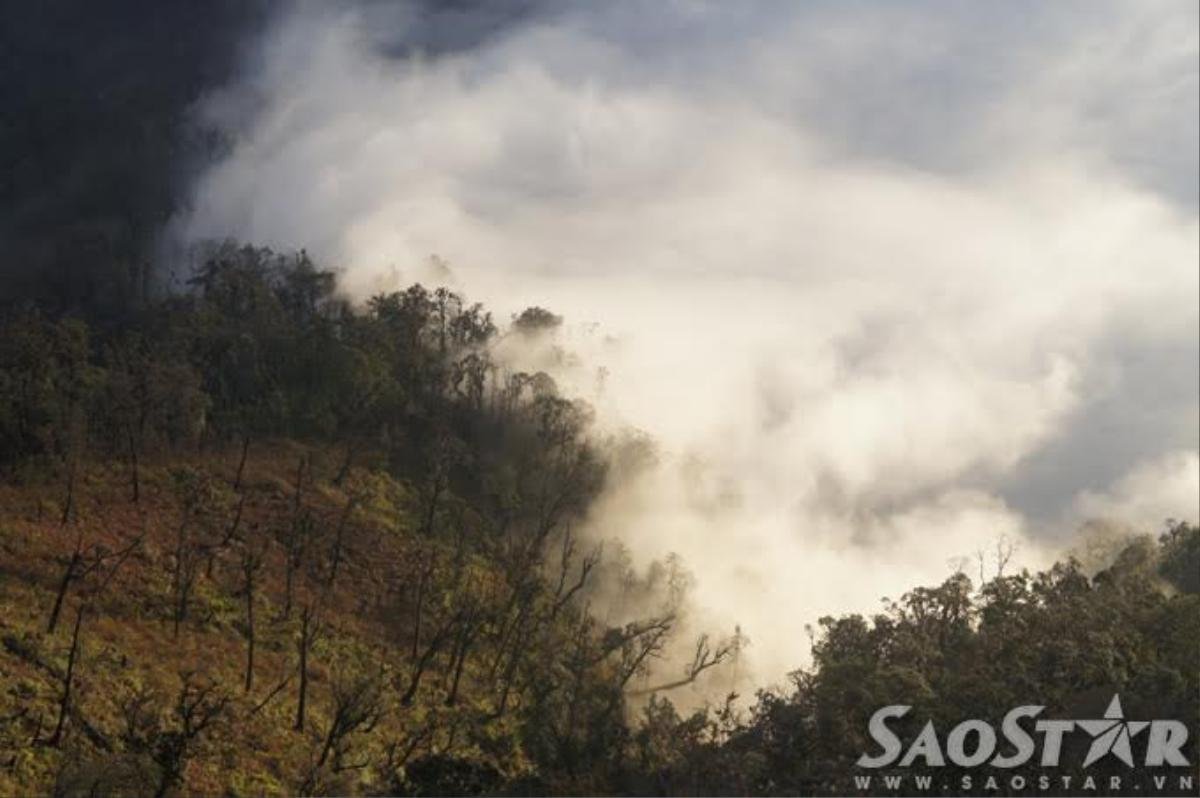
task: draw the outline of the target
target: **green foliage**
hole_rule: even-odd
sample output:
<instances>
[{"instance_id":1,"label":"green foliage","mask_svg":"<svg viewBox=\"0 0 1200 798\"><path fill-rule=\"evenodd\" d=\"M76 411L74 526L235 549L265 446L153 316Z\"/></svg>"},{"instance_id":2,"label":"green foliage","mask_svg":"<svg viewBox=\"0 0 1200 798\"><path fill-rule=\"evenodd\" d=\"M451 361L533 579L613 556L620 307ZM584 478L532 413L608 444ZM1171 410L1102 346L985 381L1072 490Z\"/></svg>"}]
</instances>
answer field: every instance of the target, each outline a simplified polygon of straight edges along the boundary
<instances>
[{"instance_id":1,"label":"green foliage","mask_svg":"<svg viewBox=\"0 0 1200 798\"><path fill-rule=\"evenodd\" d=\"M86 434L88 412L101 380L101 373L91 360L88 327L77 319L50 320L35 310L18 314L0 328L0 465L10 465L25 458L42 455L64 460L77 453Z\"/></svg>"},{"instance_id":2,"label":"green foliage","mask_svg":"<svg viewBox=\"0 0 1200 798\"><path fill-rule=\"evenodd\" d=\"M1160 541L1162 548L1159 573L1177 589L1185 593L1194 594L1200 593L1200 527L1182 522L1168 522L1168 528L1161 536Z\"/></svg>"},{"instance_id":3,"label":"green foliage","mask_svg":"<svg viewBox=\"0 0 1200 798\"><path fill-rule=\"evenodd\" d=\"M790 691L761 693L748 718L699 746L694 742L696 721L673 718L655 706L636 744L641 779L653 776L659 784L685 784L680 793L834 794L848 790L857 757L878 747L867 735L868 720L878 708L898 703L915 707L899 727L910 741L928 719L944 730L968 718L983 718L997 726L1009 708L1031 704L1045 705L1047 716L1072 717L1097 716L1113 693L1119 693L1129 716L1177 718L1197 729L1200 713L1196 652L1200 650L1200 605L1195 594L1165 590L1156 573L1184 573L1197 528L1172 523L1157 546L1142 539L1131 542L1108 568L1089 580L1072 560L1043 572L994 577L975 592L968 578L960 573L935 588L915 588L871 620L858 615L822 619L810 670L795 672ZM698 787L688 786L687 774L713 760L713 745L731 757L730 769L708 775ZM1197 743L1193 734L1185 753L1196 762ZM662 740L684 740L664 754ZM1102 778L1108 772L1094 766L1089 774Z\"/></svg>"}]
</instances>

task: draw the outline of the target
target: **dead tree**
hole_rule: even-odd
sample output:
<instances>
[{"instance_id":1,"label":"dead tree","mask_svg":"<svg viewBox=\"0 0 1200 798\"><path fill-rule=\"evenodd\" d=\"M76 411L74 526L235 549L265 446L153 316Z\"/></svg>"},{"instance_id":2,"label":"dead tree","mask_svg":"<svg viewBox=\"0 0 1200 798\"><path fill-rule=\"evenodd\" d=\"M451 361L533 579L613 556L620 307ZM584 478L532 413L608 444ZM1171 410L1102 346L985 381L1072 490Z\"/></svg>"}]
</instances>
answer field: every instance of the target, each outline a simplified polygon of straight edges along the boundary
<instances>
[{"instance_id":1,"label":"dead tree","mask_svg":"<svg viewBox=\"0 0 1200 798\"><path fill-rule=\"evenodd\" d=\"M418 514L421 519L419 532L422 537L428 539L434 534L439 510L443 500L450 491L450 477L453 469L466 460L466 447L461 441L454 437L444 425L439 424L425 464L427 478L418 484Z\"/></svg>"},{"instance_id":2,"label":"dead tree","mask_svg":"<svg viewBox=\"0 0 1200 798\"><path fill-rule=\"evenodd\" d=\"M250 692L253 685L254 663L256 640L255 613L255 594L258 573L264 563L265 547L255 551L248 546L243 548L242 559L242 568L243 580L242 591L245 599L247 652L244 685L244 692Z\"/></svg>"},{"instance_id":3,"label":"dead tree","mask_svg":"<svg viewBox=\"0 0 1200 798\"><path fill-rule=\"evenodd\" d=\"M524 556L518 561L516 571L519 584L512 592L497 639L496 653L489 670L489 678L495 683L498 672L500 694L493 717L502 716L506 711L516 676L526 652L529 638L537 634L537 629L553 622L574 597L586 587L589 577L600 561L602 550L598 547L585 555L580 563L578 577L572 582L568 582L576 550L576 541L569 526L564 531L559 557L559 575L549 602L549 609L539 613L534 611L534 604L541 584L532 566L536 564ZM516 614L511 623L507 620L516 608ZM502 672L498 668L507 660Z\"/></svg>"},{"instance_id":4,"label":"dead tree","mask_svg":"<svg viewBox=\"0 0 1200 798\"><path fill-rule=\"evenodd\" d=\"M741 640L738 636L722 642L714 649L711 645L707 634L703 634L698 638L692 661L687 665L683 678L648 688L631 691L629 695L644 695L678 688L693 683L703 672L721 664L737 652Z\"/></svg>"},{"instance_id":5,"label":"dead tree","mask_svg":"<svg viewBox=\"0 0 1200 798\"><path fill-rule=\"evenodd\" d=\"M500 665L506 655L509 640L520 633L533 602L541 585L535 580L529 580L512 587L506 607L499 613L500 626L496 634L496 652L488 672L488 678L494 680Z\"/></svg>"},{"instance_id":6,"label":"dead tree","mask_svg":"<svg viewBox=\"0 0 1200 798\"><path fill-rule=\"evenodd\" d=\"M81 577L81 565L83 557L83 539L84 533L81 528L77 534L75 546L62 575L47 625L47 633L53 633L56 628L65 599L71 584L76 579Z\"/></svg>"},{"instance_id":7,"label":"dead tree","mask_svg":"<svg viewBox=\"0 0 1200 798\"><path fill-rule=\"evenodd\" d=\"M292 511L293 517L297 516L302 504L304 481L305 475L309 468L309 461L307 455L301 455L298 462L293 499L293 504Z\"/></svg>"},{"instance_id":8,"label":"dead tree","mask_svg":"<svg viewBox=\"0 0 1200 798\"><path fill-rule=\"evenodd\" d=\"M246 713L248 717L255 715L273 701L275 697L283 691L291 681L295 674L289 673L260 701L256 704Z\"/></svg>"},{"instance_id":9,"label":"dead tree","mask_svg":"<svg viewBox=\"0 0 1200 798\"><path fill-rule=\"evenodd\" d=\"M177 525L171 572L172 633L176 638L189 614L191 598L205 558L218 543L217 530L224 525L224 497L209 475L189 469L178 469L175 474L177 494L181 505L179 521ZM223 535L228 538L230 527ZM235 514L235 522L241 517Z\"/></svg>"},{"instance_id":10,"label":"dead tree","mask_svg":"<svg viewBox=\"0 0 1200 798\"><path fill-rule=\"evenodd\" d=\"M207 560L206 561L205 576L210 579L213 577L213 571L216 558L236 541L240 539L239 533L246 500L246 493L240 493L234 515L223 536L220 540L212 544L204 546Z\"/></svg>"},{"instance_id":11,"label":"dead tree","mask_svg":"<svg viewBox=\"0 0 1200 798\"><path fill-rule=\"evenodd\" d=\"M235 478L232 488L239 493L241 490L245 466L247 461L248 452L250 443L250 436L247 430L242 436L240 457Z\"/></svg>"},{"instance_id":12,"label":"dead tree","mask_svg":"<svg viewBox=\"0 0 1200 798\"><path fill-rule=\"evenodd\" d=\"M595 663L602 661L615 651L620 651L620 661L618 665L618 683L622 690L635 674L644 673L648 660L660 656L674 627L676 619L672 613L663 616L628 624L623 630L610 632L602 643L601 652Z\"/></svg>"},{"instance_id":13,"label":"dead tree","mask_svg":"<svg viewBox=\"0 0 1200 798\"><path fill-rule=\"evenodd\" d=\"M403 783L403 779L400 775L401 771L419 747L431 740L436 730L436 724L431 720L401 743L400 739L394 740L386 747L386 754L382 770L389 775L392 784L398 785Z\"/></svg>"},{"instance_id":14,"label":"dead tree","mask_svg":"<svg viewBox=\"0 0 1200 798\"><path fill-rule=\"evenodd\" d=\"M494 713L496 717L502 716L506 711L512 687L524 652L525 638L523 634L524 628L525 607L518 619L513 639L512 649L508 659L508 663L501 677L501 693ZM497 657L496 663L501 662L505 652L503 647Z\"/></svg>"},{"instance_id":15,"label":"dead tree","mask_svg":"<svg viewBox=\"0 0 1200 798\"><path fill-rule=\"evenodd\" d=\"M176 729L155 735L152 756L160 771L160 777L154 793L155 798L162 798L181 782L185 767L205 733L226 714L229 704L229 697L219 692L217 683L198 685L193 682L191 673L184 673L182 677L182 685L174 710Z\"/></svg>"},{"instance_id":16,"label":"dead tree","mask_svg":"<svg viewBox=\"0 0 1200 798\"><path fill-rule=\"evenodd\" d=\"M65 454L67 471L63 510L60 519L60 525L65 526L70 522L75 506L75 488L77 465L77 457L72 451Z\"/></svg>"},{"instance_id":17,"label":"dead tree","mask_svg":"<svg viewBox=\"0 0 1200 798\"><path fill-rule=\"evenodd\" d=\"M328 579L328 585L331 589L335 583L338 571L345 553L345 535L348 524L358 503L358 498L352 495L347 501L339 520L330 556L330 569Z\"/></svg>"},{"instance_id":18,"label":"dead tree","mask_svg":"<svg viewBox=\"0 0 1200 798\"><path fill-rule=\"evenodd\" d=\"M314 527L313 517L306 510L293 522L285 542L284 561L285 573L283 619L290 619L296 591L296 576L305 563L309 541Z\"/></svg>"},{"instance_id":19,"label":"dead tree","mask_svg":"<svg viewBox=\"0 0 1200 798\"><path fill-rule=\"evenodd\" d=\"M200 572L200 562L199 553L189 537L187 513L178 525L172 572L172 636L178 638L181 626L187 620L192 592Z\"/></svg>"},{"instance_id":20,"label":"dead tree","mask_svg":"<svg viewBox=\"0 0 1200 798\"><path fill-rule=\"evenodd\" d=\"M423 652L413 663L408 686L401 698L401 705L410 706L415 698L422 678L428 669L434 658L451 637L463 615L461 610L438 627L428 641Z\"/></svg>"},{"instance_id":21,"label":"dead tree","mask_svg":"<svg viewBox=\"0 0 1200 798\"><path fill-rule=\"evenodd\" d=\"M298 653L298 671L299 681L296 716L293 728L297 731L302 731L305 723L309 677L308 663L311 647L321 632L321 625L311 605L306 603L302 612L302 619L300 633L297 643Z\"/></svg>"},{"instance_id":22,"label":"dead tree","mask_svg":"<svg viewBox=\"0 0 1200 798\"><path fill-rule=\"evenodd\" d=\"M285 541L285 597L283 611L283 619L290 618L293 603L295 575L304 562L307 544L313 528L313 520L310 513L303 507L303 495L305 475L308 468L308 458L302 455L298 464L292 507L292 518Z\"/></svg>"},{"instance_id":23,"label":"dead tree","mask_svg":"<svg viewBox=\"0 0 1200 798\"><path fill-rule=\"evenodd\" d=\"M111 563L102 581L107 584L134 550L141 544L143 537L140 535L123 548L112 552L99 545L84 547L84 533L82 528L77 534L74 548L71 555L67 558L47 624L47 633L53 633L57 626L66 598L72 585L83 581L93 574L104 573L105 566Z\"/></svg>"},{"instance_id":24,"label":"dead tree","mask_svg":"<svg viewBox=\"0 0 1200 798\"><path fill-rule=\"evenodd\" d=\"M66 671L63 678L63 688L59 703L57 720L54 731L46 744L56 748L61 742L67 717L72 707L72 697L75 673L80 652L81 628L86 610L85 606L81 604L77 611L73 630Z\"/></svg>"},{"instance_id":25,"label":"dead tree","mask_svg":"<svg viewBox=\"0 0 1200 798\"><path fill-rule=\"evenodd\" d=\"M356 678L348 682L335 681L333 688L333 708L318 757L301 792L306 794L313 791L316 773L328 764L334 772L364 767L367 763L347 763L352 739L357 734L370 734L383 716L380 680L372 674Z\"/></svg>"},{"instance_id":26,"label":"dead tree","mask_svg":"<svg viewBox=\"0 0 1200 798\"><path fill-rule=\"evenodd\" d=\"M566 583L576 546L574 537L569 526L564 531L562 548L560 556L560 573L550 614L551 619L554 619L576 594L584 588L591 573L601 560L602 548L598 547L586 554L581 562L578 577L575 582L568 587Z\"/></svg>"},{"instance_id":27,"label":"dead tree","mask_svg":"<svg viewBox=\"0 0 1200 798\"><path fill-rule=\"evenodd\" d=\"M451 657L451 668L453 673L451 686L445 699L445 706L453 706L457 700L461 678L470 648L475 641L484 620L484 615L482 610L476 602L472 601L464 610L458 626L458 631Z\"/></svg>"},{"instance_id":28,"label":"dead tree","mask_svg":"<svg viewBox=\"0 0 1200 798\"><path fill-rule=\"evenodd\" d=\"M430 543L428 555L422 558L418 553L419 565L419 573L416 586L416 596L414 614L413 632L411 646L411 657L412 661L417 661L420 643L423 614L425 599L435 572L436 564L436 551Z\"/></svg>"}]
</instances>

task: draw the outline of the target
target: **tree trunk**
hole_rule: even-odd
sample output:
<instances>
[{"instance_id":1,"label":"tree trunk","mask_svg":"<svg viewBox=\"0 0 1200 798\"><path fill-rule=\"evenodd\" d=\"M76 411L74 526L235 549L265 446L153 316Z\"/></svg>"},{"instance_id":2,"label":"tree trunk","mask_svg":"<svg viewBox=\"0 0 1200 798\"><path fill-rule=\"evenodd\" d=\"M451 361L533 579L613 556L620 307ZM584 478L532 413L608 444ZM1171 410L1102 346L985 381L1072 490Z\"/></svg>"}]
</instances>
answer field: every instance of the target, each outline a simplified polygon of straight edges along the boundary
<instances>
[{"instance_id":1,"label":"tree trunk","mask_svg":"<svg viewBox=\"0 0 1200 798\"><path fill-rule=\"evenodd\" d=\"M292 609L294 590L294 576L293 555L290 545L288 550L285 554L285 598L282 616L285 620L290 619Z\"/></svg>"},{"instance_id":2,"label":"tree trunk","mask_svg":"<svg viewBox=\"0 0 1200 798\"><path fill-rule=\"evenodd\" d=\"M74 502L75 466L73 459L68 466L66 493L63 510L61 517L61 524L65 526L69 521L73 510Z\"/></svg>"},{"instance_id":3,"label":"tree trunk","mask_svg":"<svg viewBox=\"0 0 1200 798\"><path fill-rule=\"evenodd\" d=\"M415 664L413 673L410 679L410 683L400 702L404 706L409 706L414 699L423 675L433 658L437 654L450 630L450 626L448 625L434 635L424 653Z\"/></svg>"},{"instance_id":4,"label":"tree trunk","mask_svg":"<svg viewBox=\"0 0 1200 798\"><path fill-rule=\"evenodd\" d=\"M128 442L130 454L132 499L133 503L137 504L140 500L139 453L132 428L128 432Z\"/></svg>"},{"instance_id":5,"label":"tree trunk","mask_svg":"<svg viewBox=\"0 0 1200 798\"><path fill-rule=\"evenodd\" d=\"M440 477L435 477L434 485L432 486L430 500L422 525L421 533L423 537L428 538L432 533L436 517L436 513L441 494L443 490L443 485Z\"/></svg>"},{"instance_id":6,"label":"tree trunk","mask_svg":"<svg viewBox=\"0 0 1200 798\"><path fill-rule=\"evenodd\" d=\"M328 587L333 588L343 555L345 530L356 503L352 497L347 503L339 522L335 538L334 548L331 557L331 563Z\"/></svg>"},{"instance_id":7,"label":"tree trunk","mask_svg":"<svg viewBox=\"0 0 1200 798\"><path fill-rule=\"evenodd\" d=\"M475 632L475 622L473 616L465 622L457 653L457 660L455 665L451 688L445 700L445 706L453 706L456 702L461 678L469 649L474 640Z\"/></svg>"},{"instance_id":8,"label":"tree trunk","mask_svg":"<svg viewBox=\"0 0 1200 798\"><path fill-rule=\"evenodd\" d=\"M415 662L418 656L420 639L421 625L422 607L424 595L425 579L425 574L423 570L418 581L415 608L414 625L411 648L411 659Z\"/></svg>"},{"instance_id":9,"label":"tree trunk","mask_svg":"<svg viewBox=\"0 0 1200 798\"><path fill-rule=\"evenodd\" d=\"M350 470L355 452L355 448L352 443L348 443L345 457L333 482L334 485L340 487L348 475Z\"/></svg>"},{"instance_id":10,"label":"tree trunk","mask_svg":"<svg viewBox=\"0 0 1200 798\"><path fill-rule=\"evenodd\" d=\"M246 582L246 608L247 630L247 654L244 687L245 692L249 693L252 689L254 665L255 643L254 604L254 584L252 574L248 572Z\"/></svg>"},{"instance_id":11,"label":"tree trunk","mask_svg":"<svg viewBox=\"0 0 1200 798\"><path fill-rule=\"evenodd\" d=\"M75 668L78 658L81 626L85 610L81 605L77 612L64 682L63 693L60 700L58 716L55 729L48 741L49 746L56 747L60 744L67 716L70 709Z\"/></svg>"},{"instance_id":12,"label":"tree trunk","mask_svg":"<svg viewBox=\"0 0 1200 798\"><path fill-rule=\"evenodd\" d=\"M74 578L80 559L80 553L77 547L70 560L61 580L49 620L46 633L53 633L56 628L64 601L71 582Z\"/></svg>"},{"instance_id":13,"label":"tree trunk","mask_svg":"<svg viewBox=\"0 0 1200 798\"><path fill-rule=\"evenodd\" d=\"M311 642L310 632L311 618L310 608L305 606L302 617L302 627L299 645L299 688L296 719L294 726L295 731L302 731L304 727L308 681L308 670L307 666L309 646Z\"/></svg>"},{"instance_id":14,"label":"tree trunk","mask_svg":"<svg viewBox=\"0 0 1200 798\"><path fill-rule=\"evenodd\" d=\"M234 491L240 491L250 442L250 438L248 434L244 434L242 440L242 445L239 463L233 487Z\"/></svg>"},{"instance_id":15,"label":"tree trunk","mask_svg":"<svg viewBox=\"0 0 1200 798\"><path fill-rule=\"evenodd\" d=\"M178 638L179 630L182 620L182 615L185 610L184 591L183 585L184 577L184 562L186 543L187 510L185 509L183 517L178 528L172 576L173 628L173 637Z\"/></svg>"}]
</instances>

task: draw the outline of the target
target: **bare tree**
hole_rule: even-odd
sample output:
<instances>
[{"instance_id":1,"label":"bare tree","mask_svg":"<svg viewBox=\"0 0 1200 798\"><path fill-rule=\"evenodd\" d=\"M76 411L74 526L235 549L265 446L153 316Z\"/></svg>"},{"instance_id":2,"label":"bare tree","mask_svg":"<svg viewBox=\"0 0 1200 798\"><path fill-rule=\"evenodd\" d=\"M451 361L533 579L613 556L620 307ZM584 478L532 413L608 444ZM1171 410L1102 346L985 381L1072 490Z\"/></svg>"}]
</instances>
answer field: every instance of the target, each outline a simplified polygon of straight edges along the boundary
<instances>
[{"instance_id":1,"label":"bare tree","mask_svg":"<svg viewBox=\"0 0 1200 798\"><path fill-rule=\"evenodd\" d=\"M601 560L602 548L598 547L585 555L581 562L578 576L575 582L567 588L567 580L576 546L576 541L569 524L564 531L560 560L560 571L551 612L552 620L565 607L578 592L584 588L591 573Z\"/></svg>"},{"instance_id":2,"label":"bare tree","mask_svg":"<svg viewBox=\"0 0 1200 798\"><path fill-rule=\"evenodd\" d=\"M178 638L181 626L188 616L191 597L196 581L200 573L200 554L190 535L187 510L177 528L176 542L172 570L172 636Z\"/></svg>"},{"instance_id":3,"label":"bare tree","mask_svg":"<svg viewBox=\"0 0 1200 798\"><path fill-rule=\"evenodd\" d=\"M299 459L292 505L292 518L284 541L285 551L285 594L282 618L290 618L294 597L296 574L304 563L308 544L314 528L314 523L311 513L303 506L303 494L305 477L310 465L307 455Z\"/></svg>"},{"instance_id":4,"label":"bare tree","mask_svg":"<svg viewBox=\"0 0 1200 798\"><path fill-rule=\"evenodd\" d=\"M205 576L210 579L213 577L214 564L218 556L227 549L236 541L240 539L240 526L247 497L245 493L240 492L233 517L222 538L214 543L204 546L206 561Z\"/></svg>"},{"instance_id":5,"label":"bare tree","mask_svg":"<svg viewBox=\"0 0 1200 798\"><path fill-rule=\"evenodd\" d=\"M405 740L394 740L387 746L383 770L389 774L392 784L400 784L404 781L399 773L419 747L429 742L437 729L435 723L431 720L422 726Z\"/></svg>"},{"instance_id":6,"label":"bare tree","mask_svg":"<svg viewBox=\"0 0 1200 798\"><path fill-rule=\"evenodd\" d=\"M75 496L75 481L77 462L77 457L73 454L67 454L67 471L65 493L63 508L60 521L63 526L69 523L74 510Z\"/></svg>"},{"instance_id":7,"label":"bare tree","mask_svg":"<svg viewBox=\"0 0 1200 798\"><path fill-rule=\"evenodd\" d=\"M61 742L67 717L72 708L72 698L76 666L80 654L81 630L86 608L82 603L77 610L68 657L67 667L63 679L63 687L59 702L57 721L51 737L47 740L47 744L56 748Z\"/></svg>"},{"instance_id":8,"label":"bare tree","mask_svg":"<svg viewBox=\"0 0 1200 798\"><path fill-rule=\"evenodd\" d=\"M417 555L418 565L418 576L415 589L416 593L414 605L414 617L411 647L411 660L417 661L421 635L424 605L436 569L436 551L430 543L428 551L423 557L419 551Z\"/></svg>"},{"instance_id":9,"label":"bare tree","mask_svg":"<svg viewBox=\"0 0 1200 798\"><path fill-rule=\"evenodd\" d=\"M691 684L704 672L724 662L735 654L740 644L740 638L736 637L723 641L713 648L707 634L702 634L697 641L693 657L686 667L682 678L648 688L631 691L630 695L641 695L665 691Z\"/></svg>"},{"instance_id":10,"label":"bare tree","mask_svg":"<svg viewBox=\"0 0 1200 798\"><path fill-rule=\"evenodd\" d=\"M490 673L494 674L497 666L503 661L507 651L508 660L500 679L500 696L493 716L499 717L505 714L518 669L525 654L527 637L526 626L532 612L532 594L525 600L521 601L516 618L513 624L511 633L506 637L501 638L498 651ZM510 640L511 646L504 645Z\"/></svg>"},{"instance_id":11,"label":"bare tree","mask_svg":"<svg viewBox=\"0 0 1200 798\"><path fill-rule=\"evenodd\" d=\"M72 585L83 581L94 574L101 576L103 584L107 584L127 559L140 545L144 535L140 535L123 548L111 552L101 545L84 546L84 532L81 528L77 534L74 548L71 555L66 560L47 625L47 633L53 633L57 626L65 600Z\"/></svg>"},{"instance_id":12,"label":"bare tree","mask_svg":"<svg viewBox=\"0 0 1200 798\"><path fill-rule=\"evenodd\" d=\"M429 639L422 653L412 662L410 677L408 686L401 698L401 705L410 706L419 688L421 680L435 657L444 645L452 636L459 622L463 616L464 611L460 610L435 628L434 633Z\"/></svg>"},{"instance_id":13,"label":"bare tree","mask_svg":"<svg viewBox=\"0 0 1200 798\"><path fill-rule=\"evenodd\" d=\"M293 728L298 731L303 730L305 724L309 678L308 663L311 647L322 631L321 624L311 604L305 604L302 611L300 633L297 641L298 655L298 670L299 682L295 723Z\"/></svg>"},{"instance_id":14,"label":"bare tree","mask_svg":"<svg viewBox=\"0 0 1200 798\"><path fill-rule=\"evenodd\" d=\"M607 635L602 646L602 652L597 661L601 661L614 651L620 651L620 660L618 664L618 684L623 688L636 675L644 672L649 659L659 657L674 627L676 619L673 613L658 617L628 624L623 630Z\"/></svg>"},{"instance_id":15,"label":"bare tree","mask_svg":"<svg viewBox=\"0 0 1200 798\"><path fill-rule=\"evenodd\" d=\"M367 762L352 763L348 761L354 736L370 734L382 717L382 688L378 675L361 675L348 680L335 680L332 689L333 706L318 755L310 770L300 791L304 795L316 790L318 774L328 764L334 772L365 767Z\"/></svg>"},{"instance_id":16,"label":"bare tree","mask_svg":"<svg viewBox=\"0 0 1200 798\"><path fill-rule=\"evenodd\" d=\"M174 787L180 783L187 763L208 731L227 714L230 698L219 691L219 686L214 682L198 683L193 680L194 674L188 672L181 675L182 684L173 713L176 726L173 730L156 733L151 755L160 769L160 777L154 793L155 798L162 798Z\"/></svg>"},{"instance_id":17,"label":"bare tree","mask_svg":"<svg viewBox=\"0 0 1200 798\"><path fill-rule=\"evenodd\" d=\"M453 673L451 685L445 700L445 706L452 706L456 703L462 675L470 648L475 641L485 618L483 611L478 602L471 600L462 612L458 625L458 630L454 648L451 655L451 668Z\"/></svg>"},{"instance_id":18,"label":"bare tree","mask_svg":"<svg viewBox=\"0 0 1200 798\"><path fill-rule=\"evenodd\" d=\"M265 555L265 546L254 550L250 545L243 546L241 567L243 578L242 591L245 601L245 619L247 646L244 685L244 692L250 692L253 685L255 648L256 644L255 607L255 595L258 573L263 566Z\"/></svg>"},{"instance_id":19,"label":"bare tree","mask_svg":"<svg viewBox=\"0 0 1200 798\"><path fill-rule=\"evenodd\" d=\"M235 478L232 486L235 491L241 491L245 468L248 456L248 452L250 444L250 436L248 431L244 431L241 437L241 441L240 456Z\"/></svg>"},{"instance_id":20,"label":"bare tree","mask_svg":"<svg viewBox=\"0 0 1200 798\"><path fill-rule=\"evenodd\" d=\"M436 530L438 514L446 497L450 490L450 477L453 469L467 460L468 454L466 446L444 424L439 422L424 463L426 477L417 484L417 514L420 519L419 534L425 538L430 538Z\"/></svg>"},{"instance_id":21,"label":"bare tree","mask_svg":"<svg viewBox=\"0 0 1200 798\"><path fill-rule=\"evenodd\" d=\"M202 573L202 565L215 547L222 545L221 540L232 540L241 516L240 508L235 514L233 523L226 526L229 496L226 489L205 473L182 467L174 473L175 489L181 505L171 566L171 595L173 636L177 637L189 614L192 594L198 579Z\"/></svg>"},{"instance_id":22,"label":"bare tree","mask_svg":"<svg viewBox=\"0 0 1200 798\"><path fill-rule=\"evenodd\" d=\"M328 585L331 589L335 583L339 568L345 555L345 536L347 527L359 501L358 496L352 495L348 498L339 519L330 555L330 567L328 579Z\"/></svg>"}]
</instances>

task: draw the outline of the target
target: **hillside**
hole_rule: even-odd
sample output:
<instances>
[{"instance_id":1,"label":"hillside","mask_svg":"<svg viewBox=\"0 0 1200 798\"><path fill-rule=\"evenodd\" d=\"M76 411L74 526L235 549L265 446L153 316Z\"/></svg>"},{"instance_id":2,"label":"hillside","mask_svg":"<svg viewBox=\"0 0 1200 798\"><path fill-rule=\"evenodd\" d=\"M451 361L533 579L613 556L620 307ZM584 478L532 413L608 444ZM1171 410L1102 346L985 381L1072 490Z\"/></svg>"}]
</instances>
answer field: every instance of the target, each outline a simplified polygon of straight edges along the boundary
<instances>
[{"instance_id":1,"label":"hillside","mask_svg":"<svg viewBox=\"0 0 1200 798\"><path fill-rule=\"evenodd\" d=\"M913 720L1001 719L1010 708L1035 701L1049 713L1086 718L1119 692L1131 717L1198 719L1196 653L1200 640L1200 529L1172 522L1159 538L1130 537L1097 574L1070 560L1042 573L955 574L940 586L914 588L874 617L825 618L813 635L813 665L749 702L714 695L709 707L684 718L670 702L671 690L734 660L743 641L699 638L681 673L657 665L678 632L687 600L672 562L641 575L579 534L620 444L596 436L587 404L560 395L549 375L511 372L492 353L501 337L543 335L561 320L533 307L501 329L486 310L445 289L409 288L354 307L337 295L336 278L304 257L228 245L211 250L184 293L162 298L124 326L100 326L23 307L3 318L0 364L0 795L633 793L834 794L848 791L856 758L871 748L867 722L879 707L898 702L914 707ZM641 613L628 618L597 611L614 589ZM1080 775L1078 742L1061 772ZM1196 761L1195 736L1180 750Z\"/></svg>"},{"instance_id":2,"label":"hillside","mask_svg":"<svg viewBox=\"0 0 1200 798\"><path fill-rule=\"evenodd\" d=\"M540 700L526 684L508 693L514 653L481 618L506 583L499 566L446 540L418 536L406 485L376 470L354 468L335 486L341 461L328 450L278 442L250 451L235 491L240 449L185 455L143 464L140 502L129 501L127 476L120 467L88 466L77 475L75 507L68 524L61 523L62 497L52 484L3 487L0 682L3 686L0 794L82 790L92 783L134 794L161 793L179 787L206 794L389 791L459 792L500 783L521 778L535 771L517 738L526 706ZM562 619L525 632L521 649L537 649L573 635L564 594L539 595L537 610L563 610ZM288 569L295 534L304 534L305 564ZM47 630L64 580L68 583L55 629ZM72 691L60 729L58 719L68 672ZM247 663L251 618L254 631L253 665ZM182 610L180 577L189 586ZM597 668L597 688L607 668ZM188 505L203 494L204 506Z\"/></svg>"},{"instance_id":3,"label":"hillside","mask_svg":"<svg viewBox=\"0 0 1200 798\"><path fill-rule=\"evenodd\" d=\"M333 294L333 277L302 258L227 247L212 255L189 296L165 299L128 329L92 330L83 322L23 311L7 318L1 349L0 437L4 442L4 740L7 792L92 790L164 794L179 789L226 792L471 791L529 778L589 784L610 736L624 733L622 689L661 650L675 623L675 611L605 630L579 608L598 555L573 532L604 479L604 462L587 435L587 407L560 397L546 375L500 374L485 345L498 332L487 314L445 290L414 289L375 299L366 314L352 310Z\"/></svg>"}]
</instances>

